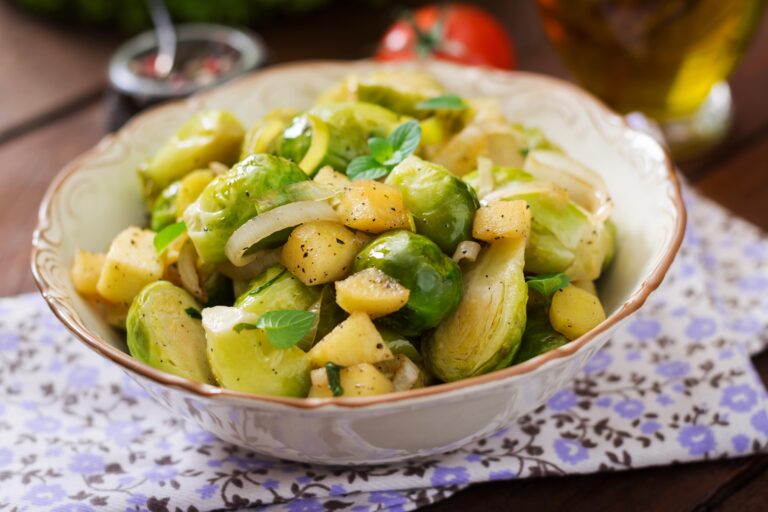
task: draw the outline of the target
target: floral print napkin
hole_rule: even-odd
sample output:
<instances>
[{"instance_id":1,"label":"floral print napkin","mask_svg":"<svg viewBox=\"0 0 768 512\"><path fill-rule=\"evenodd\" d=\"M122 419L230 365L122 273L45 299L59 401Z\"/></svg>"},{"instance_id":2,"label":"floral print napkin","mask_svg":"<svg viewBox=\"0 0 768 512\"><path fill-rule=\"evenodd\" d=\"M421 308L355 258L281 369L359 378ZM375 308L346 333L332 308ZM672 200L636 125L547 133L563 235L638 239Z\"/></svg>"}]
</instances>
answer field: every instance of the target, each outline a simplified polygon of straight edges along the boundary
<instances>
[{"instance_id":1,"label":"floral print napkin","mask_svg":"<svg viewBox=\"0 0 768 512\"><path fill-rule=\"evenodd\" d=\"M491 437L448 454L390 466L342 469L268 460L229 444L176 418L154 402L120 369L92 353L63 329L36 294L0 300L0 502L0 510L88 511L93 510L211 510L264 506L293 512L332 510L410 510L444 498L473 482L594 472L746 455L768 448L767 392L748 359L768 341L768 241L754 228L693 193L687 193L690 218L684 246L663 286L589 363L569 387L556 393L547 403Z\"/></svg>"}]
</instances>

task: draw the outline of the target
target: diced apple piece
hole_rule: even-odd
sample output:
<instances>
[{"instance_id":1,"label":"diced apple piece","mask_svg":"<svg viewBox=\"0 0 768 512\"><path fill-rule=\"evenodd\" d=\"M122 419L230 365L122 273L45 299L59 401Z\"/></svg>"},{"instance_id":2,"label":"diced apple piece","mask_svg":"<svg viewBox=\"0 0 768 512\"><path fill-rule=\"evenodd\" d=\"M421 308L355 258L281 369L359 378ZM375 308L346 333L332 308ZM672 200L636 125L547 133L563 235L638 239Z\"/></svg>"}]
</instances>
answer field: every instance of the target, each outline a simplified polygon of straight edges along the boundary
<instances>
[{"instance_id":1,"label":"diced apple piece","mask_svg":"<svg viewBox=\"0 0 768 512\"><path fill-rule=\"evenodd\" d=\"M531 213L528 204L523 200L517 200L511 201L499 200L480 207L476 212L473 225L472 236L481 241L492 242L502 239L510 239L527 238L530 232L531 224Z\"/></svg>"},{"instance_id":2,"label":"diced apple piece","mask_svg":"<svg viewBox=\"0 0 768 512\"><path fill-rule=\"evenodd\" d=\"M148 230L143 230L137 227L129 227L116 236L109 248L97 286L97 290L101 296L111 302L116 303L130 304L135 296L148 284L163 278L163 263L158 259L153 243L155 233Z\"/></svg>"},{"instance_id":3,"label":"diced apple piece","mask_svg":"<svg viewBox=\"0 0 768 512\"><path fill-rule=\"evenodd\" d=\"M336 301L344 310L351 313L357 311L366 313L373 318L379 317L395 312L407 304L410 294L409 290L402 285L395 279L376 268L371 267L363 270L335 283L336 291Z\"/></svg>"},{"instance_id":4,"label":"diced apple piece","mask_svg":"<svg viewBox=\"0 0 768 512\"><path fill-rule=\"evenodd\" d=\"M351 313L348 318L338 325L312 348L308 354L313 367L320 367L329 362L346 367L361 363L368 363L372 364L395 357L368 316L361 312Z\"/></svg>"},{"instance_id":5,"label":"diced apple piece","mask_svg":"<svg viewBox=\"0 0 768 512\"><path fill-rule=\"evenodd\" d=\"M306 285L317 285L331 282L344 278L348 273L353 260L363 245L363 240L352 231L343 225L329 221L319 221L302 224L293 230L282 250L281 262L292 274Z\"/></svg>"},{"instance_id":6,"label":"diced apple piece","mask_svg":"<svg viewBox=\"0 0 768 512\"><path fill-rule=\"evenodd\" d=\"M595 327L606 318L605 313L599 298L587 291L573 285L569 285L555 293L552 298L549 315L550 322L553 328L570 340L576 339Z\"/></svg>"},{"instance_id":7,"label":"diced apple piece","mask_svg":"<svg viewBox=\"0 0 768 512\"><path fill-rule=\"evenodd\" d=\"M102 253L96 253L80 250L78 250L75 255L73 264L71 270L71 277L76 291L84 297L91 299L97 299L99 295L97 288L98 281L105 261L105 255Z\"/></svg>"},{"instance_id":8,"label":"diced apple piece","mask_svg":"<svg viewBox=\"0 0 768 512\"><path fill-rule=\"evenodd\" d=\"M413 230L413 221L404 203L402 193L397 188L371 180L357 180L347 186L345 193L337 207L337 211L346 226L371 233L381 233L392 230L399 229Z\"/></svg>"}]
</instances>

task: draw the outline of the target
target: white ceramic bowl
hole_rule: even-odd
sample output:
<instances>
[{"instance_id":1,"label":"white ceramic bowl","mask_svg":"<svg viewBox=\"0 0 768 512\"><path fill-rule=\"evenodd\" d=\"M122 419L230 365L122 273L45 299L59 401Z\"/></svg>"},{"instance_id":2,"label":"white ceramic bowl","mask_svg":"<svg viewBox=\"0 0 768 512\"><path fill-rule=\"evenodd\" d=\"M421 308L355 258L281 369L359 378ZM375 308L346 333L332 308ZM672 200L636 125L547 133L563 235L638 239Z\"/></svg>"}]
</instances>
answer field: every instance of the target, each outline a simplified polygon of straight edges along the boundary
<instances>
[{"instance_id":1,"label":"white ceramic bowl","mask_svg":"<svg viewBox=\"0 0 768 512\"><path fill-rule=\"evenodd\" d=\"M543 76L469 68L438 62L420 63L450 90L465 97L496 97L509 119L540 128L571 155L602 174L616 204L614 219L619 231L617 258L602 282L601 294L610 317L579 340L514 367L463 381L378 397L351 399L296 399L250 395L201 384L158 371L128 356L122 334L110 328L93 308L75 293L68 273L76 249L105 250L113 236L126 226L145 222L136 170L193 113L204 106L232 110L248 125L274 107L308 107L316 95L347 74L368 70L381 64L362 62L319 62L285 65L261 71L207 93L146 112L63 169L44 197L35 234L32 266L36 281L53 311L72 332L94 350L118 364L163 405L223 439L273 457L324 464L362 464L390 462L449 450L490 434L539 405L570 380L610 336L614 329L636 311L661 281L679 247L686 218L678 184L666 154L652 138L629 128L623 119L571 84Z\"/></svg>"}]
</instances>

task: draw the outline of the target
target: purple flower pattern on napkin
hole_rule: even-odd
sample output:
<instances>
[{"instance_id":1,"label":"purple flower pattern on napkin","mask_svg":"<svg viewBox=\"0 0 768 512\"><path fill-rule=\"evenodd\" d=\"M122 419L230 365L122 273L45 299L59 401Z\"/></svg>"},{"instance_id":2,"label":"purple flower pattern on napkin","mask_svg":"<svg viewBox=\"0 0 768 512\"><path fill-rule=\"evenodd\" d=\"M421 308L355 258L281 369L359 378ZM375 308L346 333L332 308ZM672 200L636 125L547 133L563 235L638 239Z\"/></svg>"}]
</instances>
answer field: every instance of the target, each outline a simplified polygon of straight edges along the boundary
<instances>
[{"instance_id":1,"label":"purple flower pattern on napkin","mask_svg":"<svg viewBox=\"0 0 768 512\"><path fill-rule=\"evenodd\" d=\"M768 394L751 365L748 355L763 349L768 333L768 242L752 227L697 196L688 193L690 221L683 250L661 289L588 363L576 379L541 406L490 437L447 454L381 467L331 468L264 459L244 449L219 441L196 425L182 421L151 400L133 380L73 339L36 296L0 299L0 389L5 400L0 404L0 505L10 504L21 510L87 511L96 510L206 510L266 506L289 511L405 511L440 500L474 482L622 469L751 454L768 448Z\"/></svg>"}]
</instances>

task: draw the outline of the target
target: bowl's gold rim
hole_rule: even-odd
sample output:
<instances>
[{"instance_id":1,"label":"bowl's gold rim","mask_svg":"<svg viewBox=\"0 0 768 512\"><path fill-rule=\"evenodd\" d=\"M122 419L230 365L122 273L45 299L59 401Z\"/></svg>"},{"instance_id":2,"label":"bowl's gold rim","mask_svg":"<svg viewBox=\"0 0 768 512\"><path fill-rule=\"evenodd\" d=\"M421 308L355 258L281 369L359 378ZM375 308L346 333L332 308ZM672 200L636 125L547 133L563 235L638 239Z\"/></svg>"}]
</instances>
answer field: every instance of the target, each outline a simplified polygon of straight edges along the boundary
<instances>
[{"instance_id":1,"label":"bowl's gold rim","mask_svg":"<svg viewBox=\"0 0 768 512\"><path fill-rule=\"evenodd\" d=\"M637 310L644 304L651 292L658 288L672 263L684 237L686 214L680 184L668 154L662 149L667 182L671 185L671 198L675 208L676 220L673 235L664 251L662 259L634 293L607 319L583 336L561 347L509 368L455 382L440 384L420 389L362 398L294 398L252 394L225 389L193 381L163 372L143 363L102 341L83 326L74 322L60 310L49 290L50 284L43 268L38 265L38 255L45 230L50 226L51 203L63 183L80 168L84 162L104 151L116 139L117 134L108 134L93 148L85 152L62 169L49 186L42 200L38 216L38 223L33 235L31 260L33 277L38 288L52 311L67 328L93 350L120 365L159 384L179 388L205 398L223 397L278 404L298 409L315 409L325 407L361 408L444 394L529 373L552 361L570 356L599 336L608 331ZM595 104L603 114L619 120L621 130L626 134L646 138L653 144L659 146L650 136L632 129L621 116L617 115L598 99L573 84L553 77L520 71L504 71L485 69L484 71L508 77L523 76L565 88L583 100ZM290 68L305 68L363 64L370 61L308 61L278 65L247 75L241 79L213 90L234 85L242 86L244 81L252 80ZM133 118L121 131L132 129L154 112L205 97L211 91L201 93L185 100L176 101L149 110Z\"/></svg>"}]
</instances>

